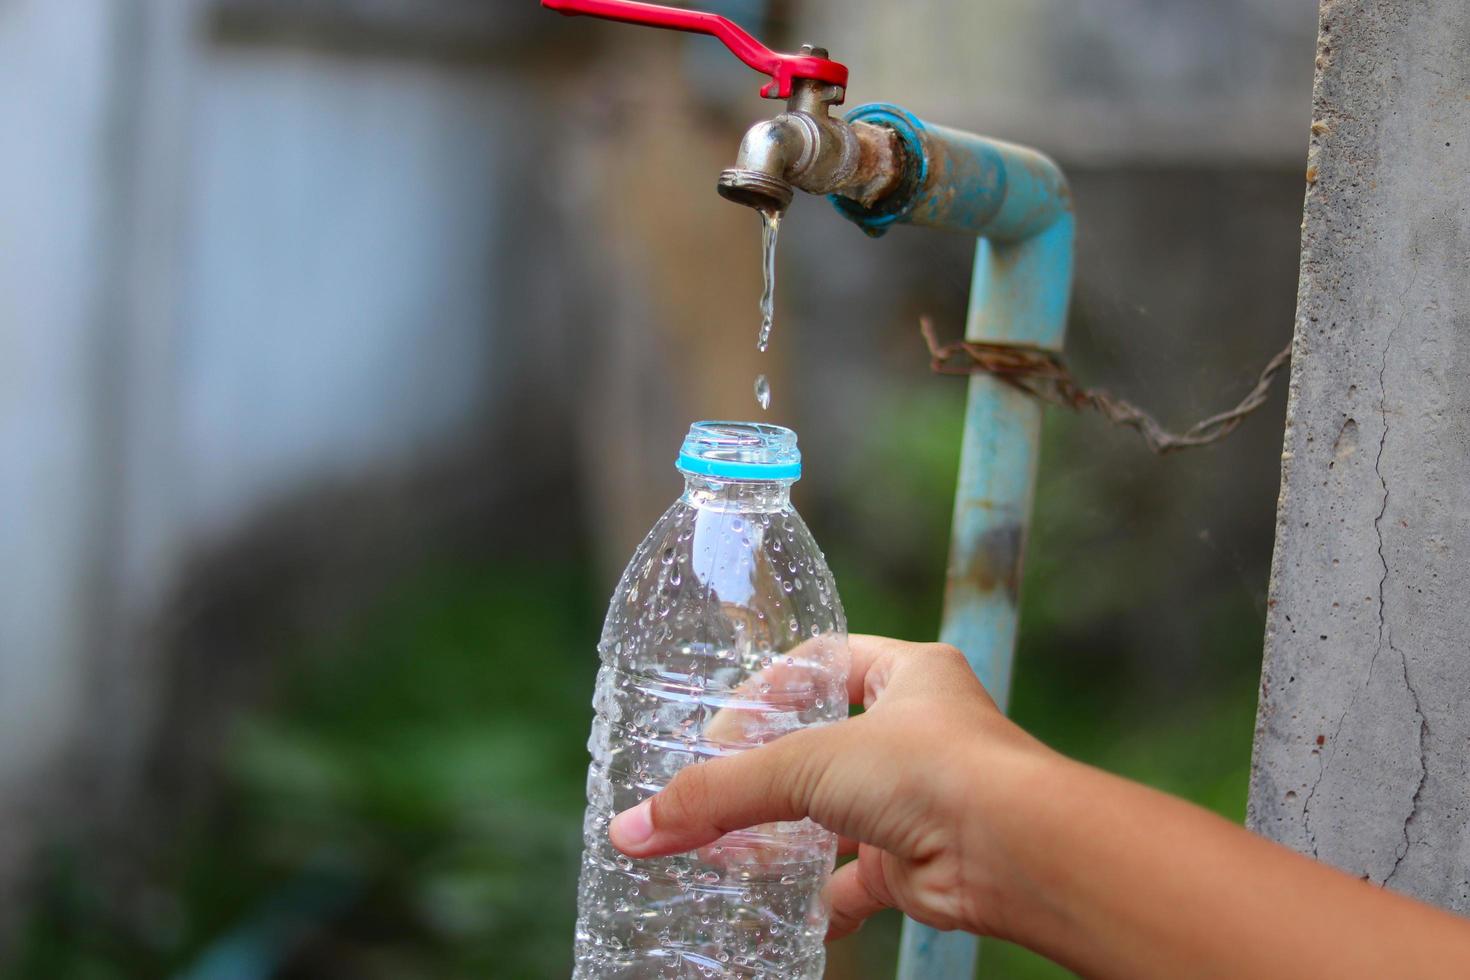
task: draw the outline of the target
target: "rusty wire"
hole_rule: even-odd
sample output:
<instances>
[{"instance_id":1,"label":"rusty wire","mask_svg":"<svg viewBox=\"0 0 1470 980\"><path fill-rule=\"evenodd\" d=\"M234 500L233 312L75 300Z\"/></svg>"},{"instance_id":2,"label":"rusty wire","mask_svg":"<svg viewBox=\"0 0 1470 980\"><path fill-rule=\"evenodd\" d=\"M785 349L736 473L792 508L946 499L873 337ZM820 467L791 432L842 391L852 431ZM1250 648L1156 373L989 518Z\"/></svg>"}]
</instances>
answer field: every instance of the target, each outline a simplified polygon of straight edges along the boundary
<instances>
[{"instance_id":1,"label":"rusty wire","mask_svg":"<svg viewBox=\"0 0 1470 980\"><path fill-rule=\"evenodd\" d=\"M1094 410L1115 425L1136 430L1152 452L1162 456L1185 449L1213 444L1231 434L1246 417L1266 403L1274 377L1290 362L1290 343L1266 364L1250 392L1233 408L1199 421L1181 433L1169 432L1144 410L1101 389L1082 388L1057 353L1026 345L960 340L940 345L929 317L920 317L920 329L931 356L931 369L936 373L952 375L988 374L1044 402L1077 411Z\"/></svg>"}]
</instances>

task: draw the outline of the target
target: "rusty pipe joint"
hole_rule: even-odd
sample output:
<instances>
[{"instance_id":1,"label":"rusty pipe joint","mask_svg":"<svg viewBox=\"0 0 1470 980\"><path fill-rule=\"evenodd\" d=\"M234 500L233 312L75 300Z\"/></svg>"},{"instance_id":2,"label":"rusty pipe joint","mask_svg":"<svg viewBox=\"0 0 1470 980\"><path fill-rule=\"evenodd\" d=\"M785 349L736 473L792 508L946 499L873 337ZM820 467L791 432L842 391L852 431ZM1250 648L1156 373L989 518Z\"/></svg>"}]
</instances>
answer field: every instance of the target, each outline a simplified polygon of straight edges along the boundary
<instances>
[{"instance_id":1,"label":"rusty pipe joint","mask_svg":"<svg viewBox=\"0 0 1470 980\"><path fill-rule=\"evenodd\" d=\"M850 124L830 116L828 107L841 98L841 89L812 80L799 81L784 113L756 124L743 137L734 166L720 173L718 192L729 200L763 211L783 212L798 189L815 194L840 194L870 207L901 180L901 155L895 134L885 127L863 123Z\"/></svg>"}]
</instances>

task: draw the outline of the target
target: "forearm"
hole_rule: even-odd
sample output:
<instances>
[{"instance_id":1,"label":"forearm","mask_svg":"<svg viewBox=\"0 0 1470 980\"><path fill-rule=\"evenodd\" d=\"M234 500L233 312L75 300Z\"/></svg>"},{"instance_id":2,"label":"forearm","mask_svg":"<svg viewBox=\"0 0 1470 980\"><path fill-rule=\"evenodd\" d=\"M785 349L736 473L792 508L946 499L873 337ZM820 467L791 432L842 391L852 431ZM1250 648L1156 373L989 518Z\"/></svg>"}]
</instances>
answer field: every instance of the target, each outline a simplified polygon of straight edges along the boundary
<instances>
[{"instance_id":1,"label":"forearm","mask_svg":"<svg viewBox=\"0 0 1470 980\"><path fill-rule=\"evenodd\" d=\"M1007 855L1014 881L1004 916L1009 937L1092 977L1289 977L1378 978L1386 976L1464 977L1470 969L1470 923L1379 889L1279 847L1193 805L1049 753L1045 761L1010 766L1010 787L978 803Z\"/></svg>"}]
</instances>

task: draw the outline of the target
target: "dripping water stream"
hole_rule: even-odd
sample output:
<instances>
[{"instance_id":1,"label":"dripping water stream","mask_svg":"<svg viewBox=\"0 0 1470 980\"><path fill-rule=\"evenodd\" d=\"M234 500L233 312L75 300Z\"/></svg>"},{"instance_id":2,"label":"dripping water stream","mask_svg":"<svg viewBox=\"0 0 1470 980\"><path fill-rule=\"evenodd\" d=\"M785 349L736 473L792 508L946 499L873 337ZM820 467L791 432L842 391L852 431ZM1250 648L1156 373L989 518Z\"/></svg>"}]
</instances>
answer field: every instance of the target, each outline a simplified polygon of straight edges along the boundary
<instances>
[{"instance_id":1,"label":"dripping water stream","mask_svg":"<svg viewBox=\"0 0 1470 980\"><path fill-rule=\"evenodd\" d=\"M781 215L779 211L761 210L763 230L762 238L763 252L763 259L762 263L764 286L760 302L762 320L757 345L757 350L763 353L768 349L773 319L775 287L775 254L779 231Z\"/></svg>"},{"instance_id":2,"label":"dripping water stream","mask_svg":"<svg viewBox=\"0 0 1470 980\"><path fill-rule=\"evenodd\" d=\"M781 211L761 209L762 229L762 250L763 290L760 302L761 324L757 342L757 350L764 354L768 349L773 319L775 291L775 255L781 217ZM769 379L762 373L757 376L754 387L756 401L764 411L769 409L771 395Z\"/></svg>"}]
</instances>

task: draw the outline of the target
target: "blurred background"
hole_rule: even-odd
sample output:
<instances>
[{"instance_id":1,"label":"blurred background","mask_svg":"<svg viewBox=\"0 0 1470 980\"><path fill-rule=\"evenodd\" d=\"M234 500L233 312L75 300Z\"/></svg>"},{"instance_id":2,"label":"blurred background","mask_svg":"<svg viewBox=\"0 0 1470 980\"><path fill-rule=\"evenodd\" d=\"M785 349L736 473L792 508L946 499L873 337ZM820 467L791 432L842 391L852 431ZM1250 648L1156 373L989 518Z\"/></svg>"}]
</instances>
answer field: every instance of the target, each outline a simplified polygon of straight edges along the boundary
<instances>
[{"instance_id":1,"label":"blurred background","mask_svg":"<svg viewBox=\"0 0 1470 980\"><path fill-rule=\"evenodd\" d=\"M783 227L774 343L758 356L759 220L713 191L746 126L777 109L756 96L760 80L711 40L558 17L520 0L3 0L0 4L0 910L0 977L32 978L544 978L568 975L596 632L622 561L680 487L671 459L691 420L761 417L799 430L807 463L795 500L831 559L853 629L932 639L937 627L965 383L929 373L916 318L929 313L948 337L961 328L973 241L911 228L870 241L817 199L797 200ZM708 0L776 46L822 43L854 72L847 104L893 101L932 121L1036 145L1058 158L1073 180L1081 237L1069 356L1079 375L1182 425L1233 404L1291 333L1315 26L1313 0ZM1049 410L1012 705L1021 722L1062 750L1242 818L1277 484L1282 391L1223 445L1161 459L1097 419ZM891 976L899 920L889 913L831 951L830 978ZM987 944L987 977L1066 976L1025 951ZM757 371L771 374L775 401L764 415L750 393Z\"/></svg>"}]
</instances>

